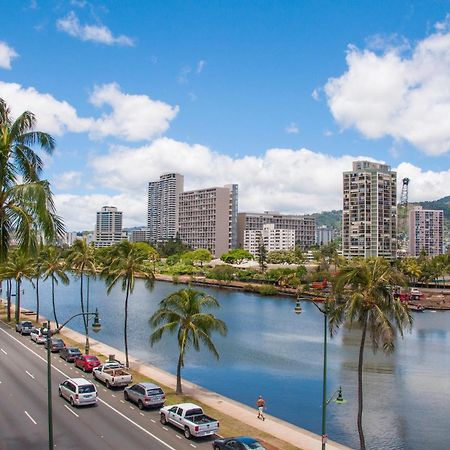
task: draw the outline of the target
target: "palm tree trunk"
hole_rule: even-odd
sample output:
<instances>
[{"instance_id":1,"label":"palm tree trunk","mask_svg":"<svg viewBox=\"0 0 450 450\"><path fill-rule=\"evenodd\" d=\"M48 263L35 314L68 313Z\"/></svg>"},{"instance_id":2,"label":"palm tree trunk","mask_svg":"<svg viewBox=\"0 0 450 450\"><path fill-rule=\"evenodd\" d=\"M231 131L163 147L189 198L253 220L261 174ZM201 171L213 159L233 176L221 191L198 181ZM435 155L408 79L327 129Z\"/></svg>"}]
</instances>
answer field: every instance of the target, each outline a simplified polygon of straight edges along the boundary
<instances>
[{"instance_id":1,"label":"palm tree trunk","mask_svg":"<svg viewBox=\"0 0 450 450\"><path fill-rule=\"evenodd\" d=\"M182 360L182 352L180 349L180 353L177 365L177 375L176 390L176 394L182 394L181 374Z\"/></svg>"},{"instance_id":2,"label":"palm tree trunk","mask_svg":"<svg viewBox=\"0 0 450 450\"><path fill-rule=\"evenodd\" d=\"M36 322L39 323L39 314L40 307L39 288L39 277L37 277L36 280Z\"/></svg>"},{"instance_id":3,"label":"palm tree trunk","mask_svg":"<svg viewBox=\"0 0 450 450\"><path fill-rule=\"evenodd\" d=\"M11 280L8 279L7 282L7 322L9 323L11 320L11 295L12 285Z\"/></svg>"},{"instance_id":4,"label":"palm tree trunk","mask_svg":"<svg viewBox=\"0 0 450 450\"><path fill-rule=\"evenodd\" d=\"M85 333L87 333L88 324L87 323L87 319L85 315L84 303L83 290L83 272L81 272L80 281L80 295L81 311L83 315L83 321L85 329Z\"/></svg>"},{"instance_id":5,"label":"palm tree trunk","mask_svg":"<svg viewBox=\"0 0 450 450\"><path fill-rule=\"evenodd\" d=\"M125 302L124 323L124 337L125 351L126 363L126 367L129 368L128 346L127 328L128 318L128 303L130 287L130 283L131 282L127 281L126 295Z\"/></svg>"},{"instance_id":6,"label":"palm tree trunk","mask_svg":"<svg viewBox=\"0 0 450 450\"><path fill-rule=\"evenodd\" d=\"M358 409L357 424L359 436L361 450L366 450L365 439L362 425L363 405L363 384L362 386L363 378L363 364L364 348L366 336L367 328L367 316L364 320L361 339L360 347L359 351L358 368Z\"/></svg>"},{"instance_id":7,"label":"palm tree trunk","mask_svg":"<svg viewBox=\"0 0 450 450\"><path fill-rule=\"evenodd\" d=\"M55 291L54 276L52 276L52 303L54 318L56 324L56 328L60 327L59 326L59 325L56 313L55 298Z\"/></svg>"},{"instance_id":8,"label":"palm tree trunk","mask_svg":"<svg viewBox=\"0 0 450 450\"><path fill-rule=\"evenodd\" d=\"M89 333L89 327L88 327L84 330L86 331L85 340L85 353L89 355L90 350ZM88 315L89 313L89 309L90 289L90 279L88 275L87 278L87 302L86 307L87 305L86 311ZM89 321L89 316L87 316L87 321Z\"/></svg>"},{"instance_id":9,"label":"palm tree trunk","mask_svg":"<svg viewBox=\"0 0 450 450\"><path fill-rule=\"evenodd\" d=\"M16 283L16 298L15 317L15 322L18 323L20 318L20 284L21 280L17 278Z\"/></svg>"}]
</instances>

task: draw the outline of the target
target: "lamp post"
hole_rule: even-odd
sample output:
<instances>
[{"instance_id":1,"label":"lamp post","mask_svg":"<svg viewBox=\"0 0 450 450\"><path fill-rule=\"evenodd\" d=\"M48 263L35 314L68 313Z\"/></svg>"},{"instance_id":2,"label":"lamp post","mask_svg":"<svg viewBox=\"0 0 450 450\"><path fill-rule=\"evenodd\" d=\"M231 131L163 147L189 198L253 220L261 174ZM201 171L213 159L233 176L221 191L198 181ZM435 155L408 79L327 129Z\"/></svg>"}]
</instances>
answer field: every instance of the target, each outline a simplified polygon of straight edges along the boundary
<instances>
[{"instance_id":1,"label":"lamp post","mask_svg":"<svg viewBox=\"0 0 450 450\"><path fill-rule=\"evenodd\" d=\"M51 336L52 336L60 332L70 321L76 317L81 316L87 316L91 315L94 316L94 321L92 325L93 332L100 332L101 326L99 318L98 309L96 311L92 313L79 313L72 316L55 330L51 330L51 321L47 322L46 331L47 359L47 377L48 399L48 432L49 450L53 450L54 445L53 442L53 421L52 400L51 367Z\"/></svg>"},{"instance_id":2,"label":"lamp post","mask_svg":"<svg viewBox=\"0 0 450 450\"><path fill-rule=\"evenodd\" d=\"M327 401L327 338L328 314L329 310L328 303L328 299L326 299L323 308L318 305L317 303L312 300L311 301L318 310L323 314L324 320L324 329L323 373L322 400L322 450L325 450L328 437L326 431L326 409L328 404L333 400L335 395L338 394L336 401L336 403L344 403L345 401L342 396L342 391L341 386ZM301 300L298 296L294 310L295 314L299 315L302 311Z\"/></svg>"}]
</instances>

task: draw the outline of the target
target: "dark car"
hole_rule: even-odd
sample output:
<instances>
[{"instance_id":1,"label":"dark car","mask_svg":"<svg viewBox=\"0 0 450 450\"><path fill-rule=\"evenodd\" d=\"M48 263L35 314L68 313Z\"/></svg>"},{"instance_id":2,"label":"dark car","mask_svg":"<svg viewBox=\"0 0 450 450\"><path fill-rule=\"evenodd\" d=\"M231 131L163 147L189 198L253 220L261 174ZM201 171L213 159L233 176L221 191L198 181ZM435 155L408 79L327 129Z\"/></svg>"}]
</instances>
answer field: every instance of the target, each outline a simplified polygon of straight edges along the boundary
<instances>
[{"instance_id":1,"label":"dark car","mask_svg":"<svg viewBox=\"0 0 450 450\"><path fill-rule=\"evenodd\" d=\"M63 340L59 338L52 338L54 337L50 338L50 348L51 352L58 352L66 347L66 346ZM48 341L46 341L45 343L45 347L46 349L48 345Z\"/></svg>"},{"instance_id":2,"label":"dark car","mask_svg":"<svg viewBox=\"0 0 450 450\"><path fill-rule=\"evenodd\" d=\"M22 334L23 335L30 335L33 325L31 321L19 321L15 326L16 332L18 332Z\"/></svg>"},{"instance_id":3,"label":"dark car","mask_svg":"<svg viewBox=\"0 0 450 450\"><path fill-rule=\"evenodd\" d=\"M59 353L60 357L66 361L69 362L74 362L76 358L77 358L82 355L81 350L75 347L66 347L62 349L61 349Z\"/></svg>"},{"instance_id":4,"label":"dark car","mask_svg":"<svg viewBox=\"0 0 450 450\"><path fill-rule=\"evenodd\" d=\"M101 363L99 359L94 355L82 355L75 359L75 366L81 369L86 372L92 372L93 368L97 367L102 364Z\"/></svg>"},{"instance_id":5,"label":"dark car","mask_svg":"<svg viewBox=\"0 0 450 450\"><path fill-rule=\"evenodd\" d=\"M224 449L229 450L267 450L260 442L253 438L244 436L239 437L234 437L218 439L214 440L212 444L214 450L220 450Z\"/></svg>"}]
</instances>

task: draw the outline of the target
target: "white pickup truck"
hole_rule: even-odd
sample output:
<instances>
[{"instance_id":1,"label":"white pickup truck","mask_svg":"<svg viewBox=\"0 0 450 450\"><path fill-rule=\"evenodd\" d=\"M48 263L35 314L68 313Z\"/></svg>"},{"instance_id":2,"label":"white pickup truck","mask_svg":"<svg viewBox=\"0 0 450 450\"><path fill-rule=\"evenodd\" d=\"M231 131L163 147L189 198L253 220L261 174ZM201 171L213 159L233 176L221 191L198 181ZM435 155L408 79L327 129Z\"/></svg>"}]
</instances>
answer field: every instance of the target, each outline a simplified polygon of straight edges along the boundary
<instances>
[{"instance_id":1,"label":"white pickup truck","mask_svg":"<svg viewBox=\"0 0 450 450\"><path fill-rule=\"evenodd\" d=\"M216 420L204 414L202 408L192 403L180 403L182 404L170 405L160 409L160 420L163 425L170 423L184 430L184 434L187 439L194 437L202 437L216 434L219 428L219 422Z\"/></svg>"},{"instance_id":2,"label":"white pickup truck","mask_svg":"<svg viewBox=\"0 0 450 450\"><path fill-rule=\"evenodd\" d=\"M107 388L113 387L117 387L126 386L132 382L132 375L125 370L118 364L115 365L110 363L106 363L97 367L93 369L93 374L94 378L104 383Z\"/></svg>"}]
</instances>

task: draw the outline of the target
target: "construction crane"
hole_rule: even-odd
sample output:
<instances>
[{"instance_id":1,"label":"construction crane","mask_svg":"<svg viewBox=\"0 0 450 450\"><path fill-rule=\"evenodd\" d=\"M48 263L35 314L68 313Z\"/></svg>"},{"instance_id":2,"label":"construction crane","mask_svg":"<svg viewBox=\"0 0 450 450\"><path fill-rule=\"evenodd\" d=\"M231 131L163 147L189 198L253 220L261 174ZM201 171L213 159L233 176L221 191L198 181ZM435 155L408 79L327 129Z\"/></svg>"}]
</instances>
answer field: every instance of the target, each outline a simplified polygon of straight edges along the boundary
<instances>
[{"instance_id":1,"label":"construction crane","mask_svg":"<svg viewBox=\"0 0 450 450\"><path fill-rule=\"evenodd\" d=\"M400 201L398 208L397 233L398 256L404 256L407 254L408 240L408 192L410 179L406 177L402 181L402 187Z\"/></svg>"}]
</instances>

